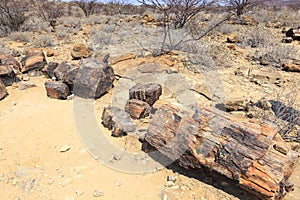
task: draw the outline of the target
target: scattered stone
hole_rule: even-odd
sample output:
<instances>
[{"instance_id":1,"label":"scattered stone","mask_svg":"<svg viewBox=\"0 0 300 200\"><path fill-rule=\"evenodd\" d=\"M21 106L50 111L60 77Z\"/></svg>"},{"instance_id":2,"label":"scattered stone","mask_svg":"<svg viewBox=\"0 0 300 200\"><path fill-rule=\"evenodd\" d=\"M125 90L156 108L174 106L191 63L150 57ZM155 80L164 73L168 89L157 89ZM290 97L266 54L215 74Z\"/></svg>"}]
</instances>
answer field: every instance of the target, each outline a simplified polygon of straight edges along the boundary
<instances>
[{"instance_id":1,"label":"scattered stone","mask_svg":"<svg viewBox=\"0 0 300 200\"><path fill-rule=\"evenodd\" d=\"M95 190L93 194L94 197L100 197L104 195L104 193L103 192L99 190Z\"/></svg>"},{"instance_id":2,"label":"scattered stone","mask_svg":"<svg viewBox=\"0 0 300 200\"><path fill-rule=\"evenodd\" d=\"M249 102L248 100L240 99L236 100L229 100L224 103L218 104L216 105L216 109L217 108L224 111L228 112L237 111L245 111L247 110L247 106Z\"/></svg>"},{"instance_id":3,"label":"scattered stone","mask_svg":"<svg viewBox=\"0 0 300 200\"><path fill-rule=\"evenodd\" d=\"M151 109L151 108L148 103L145 102L137 99L129 99L126 104L125 109L125 111L129 113L132 118L135 119L145 118L145 117L149 116Z\"/></svg>"},{"instance_id":4,"label":"scattered stone","mask_svg":"<svg viewBox=\"0 0 300 200\"><path fill-rule=\"evenodd\" d=\"M14 69L20 72L21 71L21 67L20 63L11 55L9 54L1 54L0 57L0 65L12 65Z\"/></svg>"},{"instance_id":5,"label":"scattered stone","mask_svg":"<svg viewBox=\"0 0 300 200\"><path fill-rule=\"evenodd\" d=\"M146 102L151 106L157 101L162 93L162 88L160 84L152 83L149 83L145 84L138 84L129 89L129 99L137 99Z\"/></svg>"},{"instance_id":6,"label":"scattered stone","mask_svg":"<svg viewBox=\"0 0 300 200\"><path fill-rule=\"evenodd\" d=\"M34 70L30 71L27 73L29 77L38 77L43 75L44 74L40 71L39 71Z\"/></svg>"},{"instance_id":7,"label":"scattered stone","mask_svg":"<svg viewBox=\"0 0 300 200\"><path fill-rule=\"evenodd\" d=\"M115 77L113 68L102 62L95 60L90 59L86 59L81 65L77 75L76 82L74 86L73 93L77 96L84 98L98 98L105 94L107 92L112 88Z\"/></svg>"},{"instance_id":8,"label":"scattered stone","mask_svg":"<svg viewBox=\"0 0 300 200\"><path fill-rule=\"evenodd\" d=\"M117 57L113 59L112 58L111 64L113 65L118 63L124 61L128 60L133 59L136 57L133 53L128 53Z\"/></svg>"},{"instance_id":9,"label":"scattered stone","mask_svg":"<svg viewBox=\"0 0 300 200\"><path fill-rule=\"evenodd\" d=\"M54 76L55 76L57 80L63 80L68 71L72 68L72 65L68 63L65 61L62 62L56 67L55 68L54 72L53 70Z\"/></svg>"},{"instance_id":10,"label":"scattered stone","mask_svg":"<svg viewBox=\"0 0 300 200\"><path fill-rule=\"evenodd\" d=\"M174 176L170 175L168 176L167 177L167 181L171 181L175 183L176 179Z\"/></svg>"},{"instance_id":11,"label":"scattered stone","mask_svg":"<svg viewBox=\"0 0 300 200\"><path fill-rule=\"evenodd\" d=\"M41 54L31 54L21 59L22 68L22 72L25 73L29 71L35 70L39 70L43 69L43 67L47 64L46 59L43 53Z\"/></svg>"},{"instance_id":12,"label":"scattered stone","mask_svg":"<svg viewBox=\"0 0 300 200\"><path fill-rule=\"evenodd\" d=\"M282 42L285 43L292 43L293 42L293 38L291 37L286 37L282 39Z\"/></svg>"},{"instance_id":13,"label":"scattered stone","mask_svg":"<svg viewBox=\"0 0 300 200\"><path fill-rule=\"evenodd\" d=\"M239 35L232 34L227 37L227 42L230 43L239 43L240 41L239 37L237 36Z\"/></svg>"},{"instance_id":14,"label":"scattered stone","mask_svg":"<svg viewBox=\"0 0 300 200\"><path fill-rule=\"evenodd\" d=\"M83 190L82 189L78 189L77 188L76 193L78 196L83 195Z\"/></svg>"},{"instance_id":15,"label":"scattered stone","mask_svg":"<svg viewBox=\"0 0 300 200\"><path fill-rule=\"evenodd\" d=\"M72 94L68 96L67 99L68 101L69 99L69 101L74 99L75 96L76 95Z\"/></svg>"},{"instance_id":16,"label":"scattered stone","mask_svg":"<svg viewBox=\"0 0 300 200\"><path fill-rule=\"evenodd\" d=\"M61 183L62 186L64 187L72 183L73 182L72 178L68 178L64 179Z\"/></svg>"},{"instance_id":17,"label":"scattered stone","mask_svg":"<svg viewBox=\"0 0 300 200\"><path fill-rule=\"evenodd\" d=\"M71 54L72 58L75 59L87 58L89 55L89 50L87 46L83 44L75 44L72 49Z\"/></svg>"},{"instance_id":18,"label":"scattered stone","mask_svg":"<svg viewBox=\"0 0 300 200\"><path fill-rule=\"evenodd\" d=\"M167 187L171 187L175 185L173 181L167 181L165 185Z\"/></svg>"},{"instance_id":19,"label":"scattered stone","mask_svg":"<svg viewBox=\"0 0 300 200\"><path fill-rule=\"evenodd\" d=\"M7 94L8 96L8 93L4 84L0 78L0 100L2 100Z\"/></svg>"},{"instance_id":20,"label":"scattered stone","mask_svg":"<svg viewBox=\"0 0 300 200\"><path fill-rule=\"evenodd\" d=\"M29 75L27 74L25 74L23 75L21 80L25 81L29 81L30 79Z\"/></svg>"},{"instance_id":21,"label":"scattered stone","mask_svg":"<svg viewBox=\"0 0 300 200\"><path fill-rule=\"evenodd\" d=\"M20 81L22 82L18 82L18 86L19 90L25 90L29 88L36 87L38 87L33 83L28 82Z\"/></svg>"},{"instance_id":22,"label":"scattered stone","mask_svg":"<svg viewBox=\"0 0 300 200\"><path fill-rule=\"evenodd\" d=\"M136 128L136 126L131 120L129 113L126 112L116 107L108 106L104 108L102 115L102 125L110 130L112 130L112 136L119 137L124 135L129 132L134 132Z\"/></svg>"},{"instance_id":23,"label":"scattered stone","mask_svg":"<svg viewBox=\"0 0 300 200\"><path fill-rule=\"evenodd\" d=\"M68 99L66 98L70 95L70 91L67 85L61 82L56 82L49 81L45 82L45 87L47 92L47 96L51 98L58 99Z\"/></svg>"},{"instance_id":24,"label":"scattered stone","mask_svg":"<svg viewBox=\"0 0 300 200\"><path fill-rule=\"evenodd\" d=\"M70 146L68 145L63 145L60 150L60 152L63 152L61 153L66 152L70 150Z\"/></svg>"},{"instance_id":25,"label":"scattered stone","mask_svg":"<svg viewBox=\"0 0 300 200\"><path fill-rule=\"evenodd\" d=\"M48 57L53 57L55 53L53 53L55 52L51 50L47 50L46 55Z\"/></svg>"},{"instance_id":26,"label":"scattered stone","mask_svg":"<svg viewBox=\"0 0 300 200\"><path fill-rule=\"evenodd\" d=\"M50 78L54 77L54 70L58 67L59 63L55 62L49 62L48 65L47 65L41 70Z\"/></svg>"},{"instance_id":27,"label":"scattered stone","mask_svg":"<svg viewBox=\"0 0 300 200\"><path fill-rule=\"evenodd\" d=\"M258 107L264 110L270 110L272 108L272 104L267 100L264 98L262 99L260 99L257 103L257 107Z\"/></svg>"},{"instance_id":28,"label":"scattered stone","mask_svg":"<svg viewBox=\"0 0 300 200\"><path fill-rule=\"evenodd\" d=\"M300 64L296 64L286 63L287 64L283 64L283 70L293 72L300 72Z\"/></svg>"},{"instance_id":29,"label":"scattered stone","mask_svg":"<svg viewBox=\"0 0 300 200\"><path fill-rule=\"evenodd\" d=\"M11 86L17 79L16 74L14 72L12 67L10 66L4 65L0 65L0 78L5 86Z\"/></svg>"}]
</instances>

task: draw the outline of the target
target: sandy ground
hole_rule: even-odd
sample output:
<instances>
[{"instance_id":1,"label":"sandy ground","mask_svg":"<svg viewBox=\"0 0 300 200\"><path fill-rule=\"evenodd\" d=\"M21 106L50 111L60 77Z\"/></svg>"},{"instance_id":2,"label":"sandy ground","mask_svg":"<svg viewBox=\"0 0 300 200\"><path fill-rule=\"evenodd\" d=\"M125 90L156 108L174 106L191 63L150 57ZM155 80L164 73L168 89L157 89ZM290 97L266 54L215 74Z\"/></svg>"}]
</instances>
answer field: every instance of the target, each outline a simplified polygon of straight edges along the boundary
<instances>
[{"instance_id":1,"label":"sandy ground","mask_svg":"<svg viewBox=\"0 0 300 200\"><path fill-rule=\"evenodd\" d=\"M0 144L0 199L105 199L109 200L116 199L152 199L171 199L208 199L247 199L242 196L236 197L214 187L210 184L176 173L169 169L163 169L152 173L138 174L133 174L117 171L102 164L93 158L85 149L76 130L73 113L73 101L64 101L51 99L46 96L44 85L46 78L42 77L30 78L37 86L23 91L13 87L8 87L9 96L0 102L0 131L1 135ZM300 195L299 167L293 175L291 180L296 184L295 191L289 194L285 199L298 200ZM176 177L175 187L165 187L168 174ZM100 122L101 107L105 106L101 104L95 114ZM66 145L71 148L65 152L60 152L61 148ZM101 101L109 101L110 94L103 97ZM98 197L94 196L96 190L103 194ZM125 138L112 140L123 142Z\"/></svg>"}]
</instances>

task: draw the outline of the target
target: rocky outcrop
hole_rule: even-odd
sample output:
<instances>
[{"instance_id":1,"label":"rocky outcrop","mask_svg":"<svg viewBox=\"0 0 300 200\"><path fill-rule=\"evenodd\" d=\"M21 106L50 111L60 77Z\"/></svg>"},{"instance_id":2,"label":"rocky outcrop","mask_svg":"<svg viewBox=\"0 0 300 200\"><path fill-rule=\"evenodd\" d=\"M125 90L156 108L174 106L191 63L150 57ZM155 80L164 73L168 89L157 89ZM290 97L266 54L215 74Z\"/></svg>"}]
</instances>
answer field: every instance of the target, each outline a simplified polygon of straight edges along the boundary
<instances>
[{"instance_id":1,"label":"rocky outcrop","mask_svg":"<svg viewBox=\"0 0 300 200\"><path fill-rule=\"evenodd\" d=\"M125 107L125 111L129 113L132 118L135 119L145 118L145 117L149 116L151 109L151 108L148 103L145 102L140 100L135 99L132 99L128 100Z\"/></svg>"},{"instance_id":2,"label":"rocky outcrop","mask_svg":"<svg viewBox=\"0 0 300 200\"><path fill-rule=\"evenodd\" d=\"M59 81L55 82L51 81L47 81L46 83L45 81L45 87L47 92L47 96L51 98L58 99L68 99L66 98L70 95L70 91L67 85Z\"/></svg>"},{"instance_id":3,"label":"rocky outcrop","mask_svg":"<svg viewBox=\"0 0 300 200\"><path fill-rule=\"evenodd\" d=\"M125 135L129 132L134 132L136 128L136 126L131 120L129 113L125 112L125 111L120 109L120 108L109 106L108 106L104 108L102 115L102 122L103 126L107 128L112 131L112 136L119 137Z\"/></svg>"},{"instance_id":4,"label":"rocky outcrop","mask_svg":"<svg viewBox=\"0 0 300 200\"><path fill-rule=\"evenodd\" d=\"M98 98L105 94L107 92L112 88L115 77L113 68L106 64L107 63L100 62L96 60L90 59L86 59L81 65L77 75L76 81L74 84L74 88L73 93L78 96L80 97L87 98Z\"/></svg>"},{"instance_id":5,"label":"rocky outcrop","mask_svg":"<svg viewBox=\"0 0 300 200\"><path fill-rule=\"evenodd\" d=\"M138 84L129 89L129 99L137 99L146 102L151 106L158 100L162 93L162 88L160 84L154 83L149 83L145 84Z\"/></svg>"},{"instance_id":6,"label":"rocky outcrop","mask_svg":"<svg viewBox=\"0 0 300 200\"><path fill-rule=\"evenodd\" d=\"M4 84L1 80L0 78L0 100L2 100L7 94L8 96L8 93Z\"/></svg>"}]
</instances>

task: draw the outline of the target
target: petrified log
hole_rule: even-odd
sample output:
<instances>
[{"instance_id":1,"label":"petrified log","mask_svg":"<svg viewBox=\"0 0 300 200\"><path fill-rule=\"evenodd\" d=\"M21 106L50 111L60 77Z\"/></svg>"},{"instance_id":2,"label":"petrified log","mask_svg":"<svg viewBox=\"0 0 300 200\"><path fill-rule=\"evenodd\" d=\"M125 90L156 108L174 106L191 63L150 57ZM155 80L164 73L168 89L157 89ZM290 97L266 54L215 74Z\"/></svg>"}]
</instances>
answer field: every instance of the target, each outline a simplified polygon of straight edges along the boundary
<instances>
[{"instance_id":1,"label":"petrified log","mask_svg":"<svg viewBox=\"0 0 300 200\"><path fill-rule=\"evenodd\" d=\"M212 108L205 108L198 105L194 107L195 112L194 116L182 115L175 108L165 105L157 110L150 123L148 132L145 139L148 143L157 149L164 155L175 161L176 159L182 167L189 168L200 168L204 166L214 172L221 174L238 183L240 187L254 194L262 199L279 199L292 189L293 185L288 180L295 167L299 157L298 153L290 149L280 136L275 129L258 121L238 118Z\"/></svg>"},{"instance_id":2,"label":"petrified log","mask_svg":"<svg viewBox=\"0 0 300 200\"><path fill-rule=\"evenodd\" d=\"M54 75L54 70L58 67L59 63L55 62L49 62L48 65L47 65L41 70L50 78L52 78Z\"/></svg>"},{"instance_id":3,"label":"petrified log","mask_svg":"<svg viewBox=\"0 0 300 200\"><path fill-rule=\"evenodd\" d=\"M129 113L132 118L135 119L145 118L145 117L149 116L151 109L150 105L147 103L143 101L135 99L129 99L126 104L125 109L125 111Z\"/></svg>"},{"instance_id":4,"label":"petrified log","mask_svg":"<svg viewBox=\"0 0 300 200\"><path fill-rule=\"evenodd\" d=\"M65 76L70 69L72 69L72 65L65 61L61 62L55 69L54 72L54 76L55 76L57 80L63 80Z\"/></svg>"},{"instance_id":5,"label":"petrified log","mask_svg":"<svg viewBox=\"0 0 300 200\"><path fill-rule=\"evenodd\" d=\"M25 57L21 59L22 68L22 72L25 73L34 70L41 70L47 63L46 59L44 55L45 54L33 54L31 55L25 56Z\"/></svg>"},{"instance_id":6,"label":"petrified log","mask_svg":"<svg viewBox=\"0 0 300 200\"><path fill-rule=\"evenodd\" d=\"M136 128L136 127L135 123L133 123L130 117L129 113L128 113L123 110L122 110L119 108L111 106L108 106L104 108L102 115L102 125L110 130L112 130L112 136L119 137L120 137L127 134L129 132L134 132Z\"/></svg>"},{"instance_id":7,"label":"petrified log","mask_svg":"<svg viewBox=\"0 0 300 200\"><path fill-rule=\"evenodd\" d=\"M70 94L70 93L69 89L67 85L59 81L56 82L48 81L46 82L45 83L45 87L47 92L47 96L51 98L58 99L67 99L67 98Z\"/></svg>"},{"instance_id":8,"label":"petrified log","mask_svg":"<svg viewBox=\"0 0 300 200\"><path fill-rule=\"evenodd\" d=\"M160 84L154 83L149 83L145 84L138 84L129 89L129 99L137 99L146 102L151 106L157 101L162 93L162 88Z\"/></svg>"},{"instance_id":9,"label":"petrified log","mask_svg":"<svg viewBox=\"0 0 300 200\"><path fill-rule=\"evenodd\" d=\"M108 65L108 64L91 59L85 59L80 66L80 69L77 74L76 79L74 83L73 93L77 96L84 98L98 98L105 94L107 92L112 88L115 77L113 68Z\"/></svg>"}]
</instances>

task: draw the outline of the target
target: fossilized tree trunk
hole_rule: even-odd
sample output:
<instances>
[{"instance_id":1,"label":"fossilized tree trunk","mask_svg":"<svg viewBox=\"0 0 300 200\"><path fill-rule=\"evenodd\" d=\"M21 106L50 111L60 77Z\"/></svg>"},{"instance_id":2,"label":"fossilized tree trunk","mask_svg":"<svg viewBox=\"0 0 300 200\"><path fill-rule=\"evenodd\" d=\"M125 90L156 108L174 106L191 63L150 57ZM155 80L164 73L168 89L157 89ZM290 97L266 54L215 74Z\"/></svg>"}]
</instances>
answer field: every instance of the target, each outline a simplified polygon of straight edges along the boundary
<instances>
[{"instance_id":1,"label":"fossilized tree trunk","mask_svg":"<svg viewBox=\"0 0 300 200\"><path fill-rule=\"evenodd\" d=\"M290 149L277 133L275 129L268 125L252 120L238 118L236 117L211 108L206 108L199 106L194 106L195 114L192 116L183 116L173 107L165 105L157 110L151 121L145 140L163 154L173 160L178 160L180 165L186 168L200 168L204 166L237 182L240 187L254 194L262 199L280 199L294 187L288 180L295 167L299 157L299 154Z\"/></svg>"}]
</instances>

